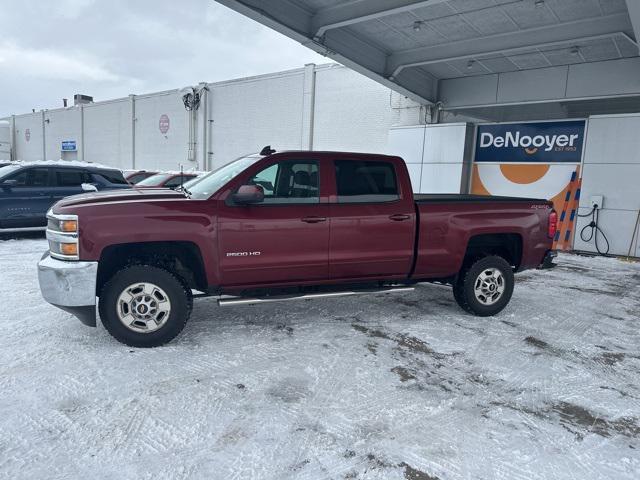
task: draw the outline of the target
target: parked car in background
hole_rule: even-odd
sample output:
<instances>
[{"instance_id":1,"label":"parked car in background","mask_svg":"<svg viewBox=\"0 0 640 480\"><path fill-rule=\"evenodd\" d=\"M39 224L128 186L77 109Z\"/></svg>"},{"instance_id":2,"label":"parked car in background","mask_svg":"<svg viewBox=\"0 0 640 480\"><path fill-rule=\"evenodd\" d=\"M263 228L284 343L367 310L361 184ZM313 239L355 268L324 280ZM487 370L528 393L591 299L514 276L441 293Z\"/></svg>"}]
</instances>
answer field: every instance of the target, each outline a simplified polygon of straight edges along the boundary
<instances>
[{"instance_id":1,"label":"parked car in background","mask_svg":"<svg viewBox=\"0 0 640 480\"><path fill-rule=\"evenodd\" d=\"M6 230L42 228L46 226L46 213L53 204L65 197L89 191L123 189L131 188L119 170L93 164L80 162L64 162L40 162L13 164L0 167L0 231Z\"/></svg>"},{"instance_id":2,"label":"parked car in background","mask_svg":"<svg viewBox=\"0 0 640 480\"><path fill-rule=\"evenodd\" d=\"M77 316L84 324L96 326L96 296L103 325L118 341L137 347L153 347L170 341L182 330L193 309L193 289L211 295L233 295L218 302L222 306L405 290L422 281L452 285L454 298L464 310L482 317L497 314L509 303L514 287L514 272L539 267L553 259L552 242L557 228L557 216L548 200L468 195L413 195L407 167L400 157L360 153L303 151L247 156L206 175L180 192L163 189L133 189L129 192L92 194L66 199L56 204L49 215L49 252L39 262L40 290L47 301Z\"/></svg>"},{"instance_id":3,"label":"parked car in background","mask_svg":"<svg viewBox=\"0 0 640 480\"><path fill-rule=\"evenodd\" d=\"M124 170L123 173L126 180L131 184L136 184L145 179L155 175L159 173L158 171L138 170Z\"/></svg>"},{"instance_id":4,"label":"parked car in background","mask_svg":"<svg viewBox=\"0 0 640 480\"><path fill-rule=\"evenodd\" d=\"M164 172L149 177L137 183L135 187L146 188L169 188L174 189L179 187L185 183L202 175L202 172Z\"/></svg>"},{"instance_id":5,"label":"parked car in background","mask_svg":"<svg viewBox=\"0 0 640 480\"><path fill-rule=\"evenodd\" d=\"M16 161L4 160L0 160L0 167L2 167L10 165L18 165L22 162Z\"/></svg>"}]
</instances>

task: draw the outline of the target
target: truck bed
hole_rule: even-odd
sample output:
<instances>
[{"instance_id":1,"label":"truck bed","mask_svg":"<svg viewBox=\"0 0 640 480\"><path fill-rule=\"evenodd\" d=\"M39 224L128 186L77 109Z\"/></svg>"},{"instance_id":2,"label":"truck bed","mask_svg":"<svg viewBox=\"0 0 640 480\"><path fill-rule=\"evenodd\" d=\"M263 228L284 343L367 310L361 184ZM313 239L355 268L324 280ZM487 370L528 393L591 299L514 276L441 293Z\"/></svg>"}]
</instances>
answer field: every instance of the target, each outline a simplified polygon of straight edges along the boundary
<instances>
[{"instance_id":1,"label":"truck bed","mask_svg":"<svg viewBox=\"0 0 640 480\"><path fill-rule=\"evenodd\" d=\"M539 199L519 197L495 196L467 194L414 194L414 199L416 203L421 204L427 203L460 202L466 203L505 202L513 203L516 202L540 202L547 203L548 201L543 199Z\"/></svg>"},{"instance_id":2,"label":"truck bed","mask_svg":"<svg viewBox=\"0 0 640 480\"><path fill-rule=\"evenodd\" d=\"M460 270L469 245L475 242L500 242L496 239L500 236L507 239L502 242L511 245L516 244L516 256L523 255L517 265L520 269L533 268L539 265L550 246L546 228L551 204L548 200L517 197L458 194L415 194L414 198L418 221L417 254L413 278L441 276L448 277L455 275Z\"/></svg>"}]
</instances>

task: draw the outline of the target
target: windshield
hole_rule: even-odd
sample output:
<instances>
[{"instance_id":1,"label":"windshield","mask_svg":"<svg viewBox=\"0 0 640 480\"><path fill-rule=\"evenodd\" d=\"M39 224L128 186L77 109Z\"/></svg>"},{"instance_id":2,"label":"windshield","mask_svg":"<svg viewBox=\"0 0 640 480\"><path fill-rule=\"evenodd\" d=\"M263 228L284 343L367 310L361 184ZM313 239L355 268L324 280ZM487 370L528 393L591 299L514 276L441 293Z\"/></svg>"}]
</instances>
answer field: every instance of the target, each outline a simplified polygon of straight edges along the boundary
<instances>
[{"instance_id":1,"label":"windshield","mask_svg":"<svg viewBox=\"0 0 640 480\"><path fill-rule=\"evenodd\" d=\"M172 174L157 174L147 178L136 183L137 186L160 186L168 179L174 175Z\"/></svg>"},{"instance_id":2,"label":"windshield","mask_svg":"<svg viewBox=\"0 0 640 480\"><path fill-rule=\"evenodd\" d=\"M7 166L0 167L0 178L2 178L20 168L20 166L18 165L5 165Z\"/></svg>"},{"instance_id":3,"label":"windshield","mask_svg":"<svg viewBox=\"0 0 640 480\"><path fill-rule=\"evenodd\" d=\"M185 180L184 184L183 182L183 187L187 189L189 189L194 185L200 181L202 180L203 176L199 176L199 177L190 178L189 180Z\"/></svg>"},{"instance_id":4,"label":"windshield","mask_svg":"<svg viewBox=\"0 0 640 480\"><path fill-rule=\"evenodd\" d=\"M200 177L192 184L187 187L191 198L198 199L206 199L216 192L227 183L264 156L253 154L241 157L230 163L202 177Z\"/></svg>"}]
</instances>

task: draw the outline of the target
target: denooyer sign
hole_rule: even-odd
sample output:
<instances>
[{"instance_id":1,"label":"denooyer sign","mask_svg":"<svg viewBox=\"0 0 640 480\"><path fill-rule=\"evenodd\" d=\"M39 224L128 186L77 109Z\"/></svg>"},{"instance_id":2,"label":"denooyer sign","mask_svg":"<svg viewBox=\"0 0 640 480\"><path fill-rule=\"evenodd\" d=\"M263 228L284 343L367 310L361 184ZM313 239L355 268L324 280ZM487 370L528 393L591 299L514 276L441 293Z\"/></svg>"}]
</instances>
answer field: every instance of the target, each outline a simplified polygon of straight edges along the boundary
<instances>
[{"instance_id":1,"label":"denooyer sign","mask_svg":"<svg viewBox=\"0 0 640 480\"><path fill-rule=\"evenodd\" d=\"M550 122L511 124L495 124L479 125L477 134L475 158L475 162L540 162L544 163L553 162L559 162L580 163L581 159L585 128L585 121L565 121L561 122Z\"/></svg>"}]
</instances>

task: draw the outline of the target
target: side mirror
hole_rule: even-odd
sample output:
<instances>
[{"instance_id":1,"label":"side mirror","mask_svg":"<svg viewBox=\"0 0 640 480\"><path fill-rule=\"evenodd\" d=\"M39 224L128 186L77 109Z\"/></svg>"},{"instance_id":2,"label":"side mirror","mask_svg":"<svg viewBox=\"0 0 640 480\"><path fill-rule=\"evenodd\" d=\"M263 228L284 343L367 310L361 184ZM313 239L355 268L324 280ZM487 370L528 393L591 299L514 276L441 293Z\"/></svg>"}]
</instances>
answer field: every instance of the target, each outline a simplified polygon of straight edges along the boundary
<instances>
[{"instance_id":1,"label":"side mirror","mask_svg":"<svg viewBox=\"0 0 640 480\"><path fill-rule=\"evenodd\" d=\"M0 186L1 188L9 190L14 187L18 184L18 181L14 179L9 179L11 180L5 180L1 182L0 181Z\"/></svg>"},{"instance_id":2,"label":"side mirror","mask_svg":"<svg viewBox=\"0 0 640 480\"><path fill-rule=\"evenodd\" d=\"M84 192L97 192L98 190L96 186L92 184L88 183L82 183L81 187Z\"/></svg>"},{"instance_id":3,"label":"side mirror","mask_svg":"<svg viewBox=\"0 0 640 480\"><path fill-rule=\"evenodd\" d=\"M231 195L234 203L239 204L254 204L263 202L264 198L264 192L263 188L257 185L242 185L235 194Z\"/></svg>"}]
</instances>

